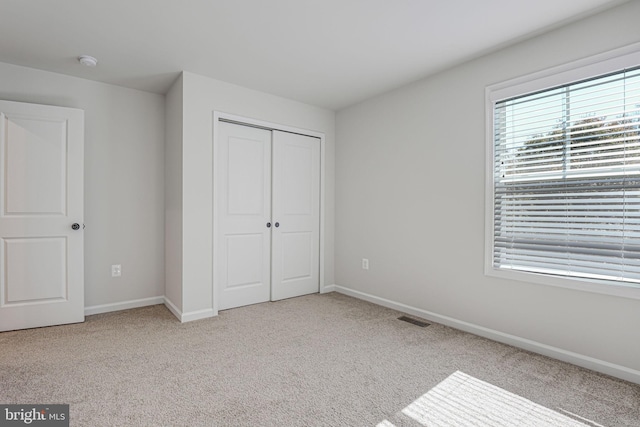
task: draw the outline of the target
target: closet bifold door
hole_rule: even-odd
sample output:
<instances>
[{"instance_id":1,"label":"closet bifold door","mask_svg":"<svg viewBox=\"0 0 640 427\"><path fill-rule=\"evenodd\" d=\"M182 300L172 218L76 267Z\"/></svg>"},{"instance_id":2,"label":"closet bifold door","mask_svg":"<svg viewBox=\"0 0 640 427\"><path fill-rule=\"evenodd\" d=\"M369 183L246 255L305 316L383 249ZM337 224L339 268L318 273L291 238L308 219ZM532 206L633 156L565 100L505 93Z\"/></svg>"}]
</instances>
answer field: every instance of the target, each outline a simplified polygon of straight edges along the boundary
<instances>
[{"instance_id":1,"label":"closet bifold door","mask_svg":"<svg viewBox=\"0 0 640 427\"><path fill-rule=\"evenodd\" d=\"M271 251L271 228L267 226L271 219L271 143L272 131L223 122L219 122L218 148L215 166L218 170L215 191L219 206L217 210L218 231L219 235L215 237L217 262L216 277L220 310L267 301L270 299Z\"/></svg>"},{"instance_id":2,"label":"closet bifold door","mask_svg":"<svg viewBox=\"0 0 640 427\"><path fill-rule=\"evenodd\" d=\"M272 137L272 225L271 301L319 292L319 260L320 142L318 138L274 130Z\"/></svg>"}]
</instances>

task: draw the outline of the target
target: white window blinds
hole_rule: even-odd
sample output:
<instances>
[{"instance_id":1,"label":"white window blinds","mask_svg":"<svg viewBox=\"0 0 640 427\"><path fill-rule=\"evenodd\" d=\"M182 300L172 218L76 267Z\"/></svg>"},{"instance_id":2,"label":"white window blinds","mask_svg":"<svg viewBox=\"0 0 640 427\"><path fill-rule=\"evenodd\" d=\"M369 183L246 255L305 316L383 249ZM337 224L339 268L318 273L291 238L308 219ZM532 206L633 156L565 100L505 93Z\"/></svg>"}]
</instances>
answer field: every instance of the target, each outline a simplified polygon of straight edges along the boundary
<instances>
[{"instance_id":1,"label":"white window blinds","mask_svg":"<svg viewBox=\"0 0 640 427\"><path fill-rule=\"evenodd\" d=\"M609 280L640 287L640 67L497 102L494 107L494 180L493 267L559 276Z\"/></svg>"}]
</instances>

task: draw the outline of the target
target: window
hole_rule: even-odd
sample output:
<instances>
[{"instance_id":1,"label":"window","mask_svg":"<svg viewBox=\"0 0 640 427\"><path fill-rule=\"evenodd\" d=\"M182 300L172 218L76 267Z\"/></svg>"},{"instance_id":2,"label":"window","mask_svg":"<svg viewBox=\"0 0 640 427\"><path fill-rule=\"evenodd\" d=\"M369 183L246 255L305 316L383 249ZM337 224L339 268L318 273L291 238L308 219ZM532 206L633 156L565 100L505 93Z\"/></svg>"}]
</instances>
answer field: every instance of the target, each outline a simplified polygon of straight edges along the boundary
<instances>
[{"instance_id":1,"label":"window","mask_svg":"<svg viewBox=\"0 0 640 427\"><path fill-rule=\"evenodd\" d=\"M588 281L594 283L640 289L640 60L632 65L612 70L603 74L575 79L538 90L516 93L517 87L489 92L491 109L491 196L490 251L487 261L489 274L508 272L518 279L530 280L531 276ZM525 84L529 87L545 84L549 78ZM575 73L565 72L560 75L565 78ZM499 97L511 91L511 96Z\"/></svg>"}]
</instances>

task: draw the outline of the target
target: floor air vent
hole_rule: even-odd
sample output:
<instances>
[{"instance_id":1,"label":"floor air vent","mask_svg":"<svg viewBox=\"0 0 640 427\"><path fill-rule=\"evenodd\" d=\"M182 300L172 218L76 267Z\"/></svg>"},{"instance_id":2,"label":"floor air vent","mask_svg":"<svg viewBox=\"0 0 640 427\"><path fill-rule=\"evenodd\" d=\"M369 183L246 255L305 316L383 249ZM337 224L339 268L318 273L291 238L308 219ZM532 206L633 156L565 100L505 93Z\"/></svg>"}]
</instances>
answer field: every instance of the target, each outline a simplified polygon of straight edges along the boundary
<instances>
[{"instance_id":1,"label":"floor air vent","mask_svg":"<svg viewBox=\"0 0 640 427\"><path fill-rule=\"evenodd\" d=\"M431 324L422 321L407 317L408 316L402 316L397 319L403 321L419 326L420 327L425 327L430 325Z\"/></svg>"}]
</instances>

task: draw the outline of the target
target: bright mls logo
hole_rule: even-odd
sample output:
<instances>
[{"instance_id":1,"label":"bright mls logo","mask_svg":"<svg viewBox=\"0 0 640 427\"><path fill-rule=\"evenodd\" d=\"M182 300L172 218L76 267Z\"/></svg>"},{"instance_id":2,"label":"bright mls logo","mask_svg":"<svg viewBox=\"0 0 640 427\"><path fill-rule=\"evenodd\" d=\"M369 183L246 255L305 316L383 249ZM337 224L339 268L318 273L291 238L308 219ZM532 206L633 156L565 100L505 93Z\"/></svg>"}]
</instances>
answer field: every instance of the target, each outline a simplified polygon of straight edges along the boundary
<instances>
[{"instance_id":1,"label":"bright mls logo","mask_svg":"<svg viewBox=\"0 0 640 427\"><path fill-rule=\"evenodd\" d=\"M69 427L69 405L65 404L43 405L0 405L0 427L25 425L45 427Z\"/></svg>"}]
</instances>

